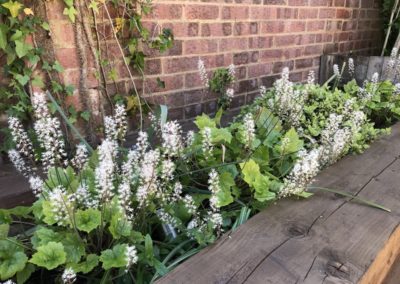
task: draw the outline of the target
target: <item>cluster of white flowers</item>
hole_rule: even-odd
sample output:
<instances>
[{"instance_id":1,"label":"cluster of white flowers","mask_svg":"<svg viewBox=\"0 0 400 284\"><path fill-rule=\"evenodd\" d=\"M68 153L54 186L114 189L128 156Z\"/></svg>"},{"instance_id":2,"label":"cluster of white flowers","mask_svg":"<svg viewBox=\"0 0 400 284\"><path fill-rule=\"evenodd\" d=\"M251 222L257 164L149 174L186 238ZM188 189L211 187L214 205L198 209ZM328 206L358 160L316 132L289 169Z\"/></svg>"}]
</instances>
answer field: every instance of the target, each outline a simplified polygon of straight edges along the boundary
<instances>
[{"instance_id":1,"label":"cluster of white flowers","mask_svg":"<svg viewBox=\"0 0 400 284\"><path fill-rule=\"evenodd\" d=\"M157 210L157 215L161 221L165 224L167 224L173 227L173 228L178 226L179 224L178 220L174 216L167 212L162 208L161 208Z\"/></svg>"},{"instance_id":2,"label":"cluster of white flowers","mask_svg":"<svg viewBox=\"0 0 400 284\"><path fill-rule=\"evenodd\" d=\"M54 166L58 163L67 163L66 159L67 155L65 151L65 145L62 132L61 127L60 121L56 118L50 116L45 95L44 93L35 93L32 98L32 102L35 114L37 120L34 125L34 128L41 146L44 150L42 155L42 159L44 166L46 170Z\"/></svg>"},{"instance_id":3,"label":"cluster of white flowers","mask_svg":"<svg viewBox=\"0 0 400 284\"><path fill-rule=\"evenodd\" d=\"M7 280L7 281L1 283L4 284L17 284L15 282L11 280Z\"/></svg>"},{"instance_id":4,"label":"cluster of white flowers","mask_svg":"<svg viewBox=\"0 0 400 284\"><path fill-rule=\"evenodd\" d=\"M202 150L206 158L210 157L214 148L212 142L211 132L211 128L207 127L205 127L202 132Z\"/></svg>"},{"instance_id":5,"label":"cluster of white flowers","mask_svg":"<svg viewBox=\"0 0 400 284\"><path fill-rule=\"evenodd\" d=\"M71 284L75 282L76 280L76 276L77 276L74 270L70 267L65 269L61 277L63 283L66 284Z\"/></svg>"},{"instance_id":6,"label":"cluster of white flowers","mask_svg":"<svg viewBox=\"0 0 400 284\"><path fill-rule=\"evenodd\" d=\"M88 160L88 151L87 147L83 144L82 143L78 145L77 146L75 155L71 161L71 163L78 171L83 169Z\"/></svg>"},{"instance_id":7,"label":"cluster of white flowers","mask_svg":"<svg viewBox=\"0 0 400 284\"><path fill-rule=\"evenodd\" d=\"M195 138L195 134L194 131L191 130L187 132L186 137L186 146L191 146L194 142Z\"/></svg>"},{"instance_id":8,"label":"cluster of white flowers","mask_svg":"<svg viewBox=\"0 0 400 284\"><path fill-rule=\"evenodd\" d=\"M333 72L336 77L339 82L341 78L341 73L338 65L336 64L334 64L333 67Z\"/></svg>"},{"instance_id":9,"label":"cluster of white flowers","mask_svg":"<svg viewBox=\"0 0 400 284\"><path fill-rule=\"evenodd\" d=\"M270 106L273 108L280 118L288 123L292 126L298 126L301 116L305 100L305 96L300 92L294 89L294 85L289 79L289 68L285 67L282 72L281 78L274 83L275 94L274 98L269 101Z\"/></svg>"},{"instance_id":10,"label":"cluster of white flowers","mask_svg":"<svg viewBox=\"0 0 400 284\"><path fill-rule=\"evenodd\" d=\"M213 223L214 228L218 228L222 226L222 217L219 211L219 206L220 208L218 197L219 192L221 191L220 184L220 180L218 172L214 169L212 169L209 174L208 184L209 184L208 188L211 193L210 203L211 211L213 212L209 212L209 217L208 215L209 220Z\"/></svg>"},{"instance_id":11,"label":"cluster of white flowers","mask_svg":"<svg viewBox=\"0 0 400 284\"><path fill-rule=\"evenodd\" d=\"M39 197L43 190L44 184L43 180L40 177L36 176L30 176L29 179L30 188L32 189L33 194L37 197Z\"/></svg>"},{"instance_id":12,"label":"cluster of white flowers","mask_svg":"<svg viewBox=\"0 0 400 284\"><path fill-rule=\"evenodd\" d=\"M117 146L116 142L106 139L102 143L98 148L99 158L99 163L95 171L95 179L96 185L98 192L98 198L103 202L107 202L111 200L113 196L114 186L114 175L116 166L114 160L117 156Z\"/></svg>"},{"instance_id":13,"label":"cluster of white flowers","mask_svg":"<svg viewBox=\"0 0 400 284\"><path fill-rule=\"evenodd\" d=\"M48 200L50 201L52 213L57 224L61 226L66 225L70 222L70 214L69 210L73 207L72 203L76 197L66 192L65 188L61 186L57 186L48 193Z\"/></svg>"},{"instance_id":14,"label":"cluster of white flowers","mask_svg":"<svg viewBox=\"0 0 400 284\"><path fill-rule=\"evenodd\" d=\"M120 104L116 106L114 116L106 116L104 119L104 123L106 139L111 140L120 141L124 141L127 131L128 128L126 111L124 106Z\"/></svg>"},{"instance_id":15,"label":"cluster of white flowers","mask_svg":"<svg viewBox=\"0 0 400 284\"><path fill-rule=\"evenodd\" d=\"M139 186L136 193L136 197L139 202L140 206L144 206L146 203L149 196L153 195L157 195L157 193L161 193L159 191L159 184L157 178L157 165L159 164L160 156L160 152L157 150L151 150L146 152L144 156L141 164L139 170Z\"/></svg>"},{"instance_id":16,"label":"cluster of white flowers","mask_svg":"<svg viewBox=\"0 0 400 284\"><path fill-rule=\"evenodd\" d=\"M15 150L9 150L8 152L8 156L10 160L14 166L17 171L26 177L30 177L29 176L31 173L31 168L27 165L25 161L21 156L19 152Z\"/></svg>"},{"instance_id":17,"label":"cluster of white flowers","mask_svg":"<svg viewBox=\"0 0 400 284\"><path fill-rule=\"evenodd\" d=\"M185 195L183 199L182 199L186 208L187 209L189 214L195 215L197 210L197 208L194 201L193 197L190 195Z\"/></svg>"},{"instance_id":18,"label":"cluster of white flowers","mask_svg":"<svg viewBox=\"0 0 400 284\"><path fill-rule=\"evenodd\" d=\"M315 84L315 74L314 70L310 70L307 77L307 81L306 88L309 88Z\"/></svg>"},{"instance_id":19,"label":"cluster of white flowers","mask_svg":"<svg viewBox=\"0 0 400 284\"><path fill-rule=\"evenodd\" d=\"M354 76L355 72L355 66L353 58L349 58L348 61L348 68L349 74L352 78Z\"/></svg>"},{"instance_id":20,"label":"cluster of white flowers","mask_svg":"<svg viewBox=\"0 0 400 284\"><path fill-rule=\"evenodd\" d=\"M295 164L292 170L288 176L284 180L283 185L279 193L280 197L285 197L294 194L299 194L307 190L307 185L311 183L320 170L319 160L322 154L318 148L307 152L303 150L298 153L299 159Z\"/></svg>"},{"instance_id":21,"label":"cluster of white flowers","mask_svg":"<svg viewBox=\"0 0 400 284\"><path fill-rule=\"evenodd\" d=\"M236 70L235 71L235 66L234 64L230 64L228 67L228 71L229 75L233 78L235 78Z\"/></svg>"},{"instance_id":22,"label":"cluster of white flowers","mask_svg":"<svg viewBox=\"0 0 400 284\"><path fill-rule=\"evenodd\" d=\"M244 116L243 121L243 126L246 133L245 137L245 147L247 148L251 148L251 146L255 138L255 123L253 117L251 113L248 113Z\"/></svg>"},{"instance_id":23,"label":"cluster of white flowers","mask_svg":"<svg viewBox=\"0 0 400 284\"><path fill-rule=\"evenodd\" d=\"M137 251L135 246L127 246L126 249L125 256L125 260L127 264L126 265L126 271L130 270L129 269L133 264L137 263L138 259Z\"/></svg>"},{"instance_id":24,"label":"cluster of white flowers","mask_svg":"<svg viewBox=\"0 0 400 284\"><path fill-rule=\"evenodd\" d=\"M162 145L164 152L164 154L170 157L174 157L178 156L181 152L183 148L182 135L182 131L180 125L175 121L171 121L166 123L162 126L161 134L162 140Z\"/></svg>"},{"instance_id":25,"label":"cluster of white flowers","mask_svg":"<svg viewBox=\"0 0 400 284\"><path fill-rule=\"evenodd\" d=\"M201 59L199 59L198 62L198 71L200 75L200 77L204 87L207 88L209 88L209 81L207 72L205 66L204 61Z\"/></svg>"},{"instance_id":26,"label":"cluster of white flowers","mask_svg":"<svg viewBox=\"0 0 400 284\"><path fill-rule=\"evenodd\" d=\"M161 166L161 178L165 181L169 181L173 179L173 174L175 170L175 165L173 161L169 159L166 159L162 161Z\"/></svg>"},{"instance_id":27,"label":"cluster of white flowers","mask_svg":"<svg viewBox=\"0 0 400 284\"><path fill-rule=\"evenodd\" d=\"M226 97L229 103L231 102L234 97L234 89L232 88L228 88L226 91Z\"/></svg>"},{"instance_id":28,"label":"cluster of white flowers","mask_svg":"<svg viewBox=\"0 0 400 284\"><path fill-rule=\"evenodd\" d=\"M12 138L15 143L17 148L20 153L26 157L33 158L33 146L28 136L28 135L24 129L22 123L17 118L10 116L8 119L8 124L11 131Z\"/></svg>"},{"instance_id":29,"label":"cluster of white flowers","mask_svg":"<svg viewBox=\"0 0 400 284\"><path fill-rule=\"evenodd\" d=\"M127 220L132 220L133 218L133 211L134 211L131 205L131 201L132 193L131 188L129 182L125 181L123 181L120 185L119 183L118 192L118 198L119 204L122 209L125 216Z\"/></svg>"},{"instance_id":30,"label":"cluster of white flowers","mask_svg":"<svg viewBox=\"0 0 400 284\"><path fill-rule=\"evenodd\" d=\"M99 202L98 198L93 196L89 191L89 187L86 182L82 182L78 187L74 194L74 200L84 207L85 208L96 208L99 206Z\"/></svg>"},{"instance_id":31,"label":"cluster of white flowers","mask_svg":"<svg viewBox=\"0 0 400 284\"><path fill-rule=\"evenodd\" d=\"M267 88L263 85L262 84L259 88L259 92L261 96L264 96L267 92Z\"/></svg>"}]
</instances>

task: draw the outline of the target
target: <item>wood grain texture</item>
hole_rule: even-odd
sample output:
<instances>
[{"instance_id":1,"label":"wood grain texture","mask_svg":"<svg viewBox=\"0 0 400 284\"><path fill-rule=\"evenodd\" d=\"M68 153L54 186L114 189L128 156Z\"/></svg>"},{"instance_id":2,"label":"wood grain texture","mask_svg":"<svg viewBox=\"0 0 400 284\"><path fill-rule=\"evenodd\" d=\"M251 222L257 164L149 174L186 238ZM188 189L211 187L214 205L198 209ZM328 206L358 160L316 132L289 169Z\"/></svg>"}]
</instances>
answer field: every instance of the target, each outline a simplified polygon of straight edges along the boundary
<instances>
[{"instance_id":1,"label":"wood grain texture","mask_svg":"<svg viewBox=\"0 0 400 284\"><path fill-rule=\"evenodd\" d=\"M162 278L156 283L285 283L358 283L368 270L393 235L400 223L400 159L400 125L395 125L391 135L376 142L362 155L346 157L320 174L315 185L347 191L383 205L392 209L392 214L360 204L341 197L326 193L317 193L309 200L282 200L258 214L236 230L190 259Z\"/></svg>"},{"instance_id":2,"label":"wood grain texture","mask_svg":"<svg viewBox=\"0 0 400 284\"><path fill-rule=\"evenodd\" d=\"M13 169L11 165L0 165L0 208L11 208L15 206L22 205L29 205L34 201L34 197L29 187L27 179L20 175Z\"/></svg>"}]
</instances>

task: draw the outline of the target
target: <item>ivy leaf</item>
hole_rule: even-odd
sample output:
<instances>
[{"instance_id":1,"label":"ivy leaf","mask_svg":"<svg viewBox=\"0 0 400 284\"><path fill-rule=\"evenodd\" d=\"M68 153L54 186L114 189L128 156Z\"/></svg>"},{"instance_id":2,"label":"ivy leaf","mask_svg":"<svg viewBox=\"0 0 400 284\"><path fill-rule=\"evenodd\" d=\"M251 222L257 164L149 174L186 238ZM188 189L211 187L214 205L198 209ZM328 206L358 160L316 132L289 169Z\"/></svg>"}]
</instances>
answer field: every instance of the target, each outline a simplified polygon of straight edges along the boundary
<instances>
[{"instance_id":1,"label":"ivy leaf","mask_svg":"<svg viewBox=\"0 0 400 284\"><path fill-rule=\"evenodd\" d=\"M55 61L52 67L53 69L54 70L60 73L64 71L64 69L58 61Z\"/></svg>"},{"instance_id":2,"label":"ivy leaf","mask_svg":"<svg viewBox=\"0 0 400 284\"><path fill-rule=\"evenodd\" d=\"M39 247L47 244L52 241L59 242L62 238L61 234L50 229L45 227L39 226L37 230L34 233L31 239L31 242L33 246L33 248L37 249Z\"/></svg>"},{"instance_id":3,"label":"ivy leaf","mask_svg":"<svg viewBox=\"0 0 400 284\"><path fill-rule=\"evenodd\" d=\"M23 270L28 260L28 258L19 246L10 242L6 240L0 240L0 280L5 280L14 276L19 271Z\"/></svg>"},{"instance_id":4,"label":"ivy leaf","mask_svg":"<svg viewBox=\"0 0 400 284\"><path fill-rule=\"evenodd\" d=\"M77 13L76 9L72 6L69 7L64 9L63 14L68 16L71 22L74 23L75 23L75 18L77 14Z\"/></svg>"},{"instance_id":5,"label":"ivy leaf","mask_svg":"<svg viewBox=\"0 0 400 284\"><path fill-rule=\"evenodd\" d=\"M38 247L37 251L30 260L30 262L37 265L37 266L44 267L49 270L51 270L66 262L66 254L64 250L64 246L60 243L54 242L50 242L43 246Z\"/></svg>"},{"instance_id":6,"label":"ivy leaf","mask_svg":"<svg viewBox=\"0 0 400 284\"><path fill-rule=\"evenodd\" d=\"M109 230L112 235L114 239L118 239L122 237L126 237L130 236L132 228L132 224L121 215L123 214L114 214L112 218L110 223Z\"/></svg>"},{"instance_id":7,"label":"ivy leaf","mask_svg":"<svg viewBox=\"0 0 400 284\"><path fill-rule=\"evenodd\" d=\"M9 1L1 5L9 10L12 17L15 18L18 16L19 12L19 11L23 6L22 4L17 1Z\"/></svg>"},{"instance_id":8,"label":"ivy leaf","mask_svg":"<svg viewBox=\"0 0 400 284\"><path fill-rule=\"evenodd\" d=\"M64 251L66 252L67 262L70 263L78 263L81 259L81 258L85 253L85 247L76 234L72 233L69 233L62 236L61 244L62 243L64 247Z\"/></svg>"},{"instance_id":9,"label":"ivy leaf","mask_svg":"<svg viewBox=\"0 0 400 284\"><path fill-rule=\"evenodd\" d=\"M88 256L87 254L86 260L80 263L72 263L71 266L76 273L82 272L82 273L86 274L93 270L98 264L99 262L99 256L98 256L94 254L89 254Z\"/></svg>"},{"instance_id":10,"label":"ivy leaf","mask_svg":"<svg viewBox=\"0 0 400 284\"><path fill-rule=\"evenodd\" d=\"M76 221L76 225L79 230L89 233L93 230L100 226L101 220L101 212L98 210L90 208L91 209L83 210L78 210L75 215Z\"/></svg>"},{"instance_id":11,"label":"ivy leaf","mask_svg":"<svg viewBox=\"0 0 400 284\"><path fill-rule=\"evenodd\" d=\"M98 5L96 1L92 0L89 5L90 10L91 8L97 15L99 12L99 10Z\"/></svg>"},{"instance_id":12,"label":"ivy leaf","mask_svg":"<svg viewBox=\"0 0 400 284\"><path fill-rule=\"evenodd\" d=\"M107 270L113 268L125 267L127 264L126 258L125 256L127 244L120 244L119 245L115 245L112 249L108 249L101 252L100 260L103 264L102 265L103 269Z\"/></svg>"},{"instance_id":13,"label":"ivy leaf","mask_svg":"<svg viewBox=\"0 0 400 284\"><path fill-rule=\"evenodd\" d=\"M0 48L4 50L5 50L5 49L7 45L7 37L8 27L6 25L2 24L0 24Z\"/></svg>"},{"instance_id":14,"label":"ivy leaf","mask_svg":"<svg viewBox=\"0 0 400 284\"><path fill-rule=\"evenodd\" d=\"M84 120L88 122L90 119L91 115L89 111L84 111L80 113L80 117L84 119Z\"/></svg>"},{"instance_id":15,"label":"ivy leaf","mask_svg":"<svg viewBox=\"0 0 400 284\"><path fill-rule=\"evenodd\" d=\"M22 84L20 85L25 86L29 81L29 76L25 75L17 74L13 77L19 82L17 83Z\"/></svg>"},{"instance_id":16,"label":"ivy leaf","mask_svg":"<svg viewBox=\"0 0 400 284\"><path fill-rule=\"evenodd\" d=\"M34 265L29 263L28 263L22 271L17 272L17 282L18 284L22 284L26 282L30 277L32 273L36 270Z\"/></svg>"},{"instance_id":17,"label":"ivy leaf","mask_svg":"<svg viewBox=\"0 0 400 284\"><path fill-rule=\"evenodd\" d=\"M42 28L47 31L50 31L50 26L48 22L43 22L41 25Z\"/></svg>"},{"instance_id":18,"label":"ivy leaf","mask_svg":"<svg viewBox=\"0 0 400 284\"><path fill-rule=\"evenodd\" d=\"M16 40L15 42L16 48L15 46L15 51L19 59L27 55L29 51L33 49L33 47L29 44L26 43L21 40Z\"/></svg>"}]
</instances>

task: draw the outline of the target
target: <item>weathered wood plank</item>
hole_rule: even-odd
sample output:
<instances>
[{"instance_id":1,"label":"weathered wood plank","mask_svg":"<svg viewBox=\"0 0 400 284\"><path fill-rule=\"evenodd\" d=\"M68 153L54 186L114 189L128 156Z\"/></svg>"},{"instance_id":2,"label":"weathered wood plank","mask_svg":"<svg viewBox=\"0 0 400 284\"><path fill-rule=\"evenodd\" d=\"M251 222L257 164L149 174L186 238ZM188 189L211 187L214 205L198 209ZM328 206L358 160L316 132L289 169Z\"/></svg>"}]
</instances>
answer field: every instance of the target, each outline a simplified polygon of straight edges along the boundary
<instances>
[{"instance_id":1,"label":"weathered wood plank","mask_svg":"<svg viewBox=\"0 0 400 284\"><path fill-rule=\"evenodd\" d=\"M244 225L192 258L158 281L158 283L308 283L356 283L370 266L399 223L400 217L400 190L394 186L400 183L400 162L396 161L400 153L400 124L393 128L393 134L376 142L363 155L347 157L321 173L316 184L327 187L345 190L391 207L394 211L390 214L376 209L355 203L334 195L319 193L309 200L283 200L255 216Z\"/></svg>"},{"instance_id":2,"label":"weathered wood plank","mask_svg":"<svg viewBox=\"0 0 400 284\"><path fill-rule=\"evenodd\" d=\"M0 165L0 208L11 208L18 205L27 205L33 203L34 197L29 188L27 180L22 176L18 174L14 170L11 165Z\"/></svg>"}]
</instances>

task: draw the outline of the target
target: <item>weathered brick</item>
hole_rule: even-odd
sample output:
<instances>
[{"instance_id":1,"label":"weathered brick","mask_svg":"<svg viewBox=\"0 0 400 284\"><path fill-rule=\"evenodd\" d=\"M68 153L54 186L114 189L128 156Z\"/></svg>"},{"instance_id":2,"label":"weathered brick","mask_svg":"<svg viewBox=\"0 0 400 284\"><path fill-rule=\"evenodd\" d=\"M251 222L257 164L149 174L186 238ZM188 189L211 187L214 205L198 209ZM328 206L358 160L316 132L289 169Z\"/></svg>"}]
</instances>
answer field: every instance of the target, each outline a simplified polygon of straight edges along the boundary
<instances>
[{"instance_id":1,"label":"weathered brick","mask_svg":"<svg viewBox=\"0 0 400 284\"><path fill-rule=\"evenodd\" d=\"M308 4L308 0L289 0L288 5L291 6L306 6Z\"/></svg>"},{"instance_id":2,"label":"weathered brick","mask_svg":"<svg viewBox=\"0 0 400 284\"><path fill-rule=\"evenodd\" d=\"M254 51L252 52L247 52L235 53L233 57L233 62L235 65L239 65L246 64L252 62L256 62L258 61L259 53L258 51Z\"/></svg>"},{"instance_id":3,"label":"weathered brick","mask_svg":"<svg viewBox=\"0 0 400 284\"><path fill-rule=\"evenodd\" d=\"M184 54L190 55L191 54L201 54L212 53L216 52L218 48L218 44L215 40L201 39L195 39L193 40L186 40L184 43Z\"/></svg>"},{"instance_id":4,"label":"weathered brick","mask_svg":"<svg viewBox=\"0 0 400 284\"><path fill-rule=\"evenodd\" d=\"M324 30L325 28L325 21L309 21L311 22L307 22L307 31L315 31Z\"/></svg>"},{"instance_id":5,"label":"weathered brick","mask_svg":"<svg viewBox=\"0 0 400 284\"><path fill-rule=\"evenodd\" d=\"M299 19L313 19L318 18L318 10L315 8L308 8L306 9L299 9Z\"/></svg>"},{"instance_id":6,"label":"weathered brick","mask_svg":"<svg viewBox=\"0 0 400 284\"><path fill-rule=\"evenodd\" d=\"M249 16L249 8L244 6L231 6L229 7L223 7L222 10L222 19L233 19L237 20L242 19L247 19Z\"/></svg>"},{"instance_id":7,"label":"weathered brick","mask_svg":"<svg viewBox=\"0 0 400 284\"><path fill-rule=\"evenodd\" d=\"M261 51L261 55L260 57L262 62L273 62L273 61L281 59L282 55L283 57L283 53L282 49L268 49L270 50Z\"/></svg>"},{"instance_id":8,"label":"weathered brick","mask_svg":"<svg viewBox=\"0 0 400 284\"><path fill-rule=\"evenodd\" d=\"M151 93L170 91L174 91L182 89L184 85L184 82L183 75L175 75L177 74L173 75L167 76L146 78L146 83L147 87ZM160 80L164 82L165 88L164 88L159 84L158 80Z\"/></svg>"},{"instance_id":9,"label":"weathered brick","mask_svg":"<svg viewBox=\"0 0 400 284\"><path fill-rule=\"evenodd\" d=\"M174 22L176 23L167 23L163 24L163 28L170 28L173 33L175 38L186 37L194 37L199 35L199 23L195 22L183 23L179 22L179 23ZM152 30L154 29L149 29Z\"/></svg>"},{"instance_id":10,"label":"weathered brick","mask_svg":"<svg viewBox=\"0 0 400 284\"><path fill-rule=\"evenodd\" d=\"M273 43L273 37L269 36L265 36L261 37L250 37L249 40L249 48L254 49L264 49L272 47Z\"/></svg>"},{"instance_id":11,"label":"weathered brick","mask_svg":"<svg viewBox=\"0 0 400 284\"><path fill-rule=\"evenodd\" d=\"M287 4L287 0L264 0L264 5L285 5Z\"/></svg>"},{"instance_id":12,"label":"weathered brick","mask_svg":"<svg viewBox=\"0 0 400 284\"><path fill-rule=\"evenodd\" d=\"M335 9L327 8L321 8L319 11L319 18L321 19L334 18L335 16L335 11L336 13Z\"/></svg>"},{"instance_id":13,"label":"weathered brick","mask_svg":"<svg viewBox=\"0 0 400 284\"><path fill-rule=\"evenodd\" d=\"M235 50L243 50L247 48L247 41L242 39L243 38L227 38L225 39L221 39L220 44L220 52L230 51Z\"/></svg>"},{"instance_id":14,"label":"weathered brick","mask_svg":"<svg viewBox=\"0 0 400 284\"><path fill-rule=\"evenodd\" d=\"M147 59L145 62L145 73L149 75L161 74L162 70L161 69L161 59Z\"/></svg>"},{"instance_id":15,"label":"weathered brick","mask_svg":"<svg viewBox=\"0 0 400 284\"><path fill-rule=\"evenodd\" d=\"M264 64L249 65L248 67L248 71L247 71L249 79L250 78L256 78L270 74L272 70L272 64L268 63L262 63Z\"/></svg>"},{"instance_id":16,"label":"weathered brick","mask_svg":"<svg viewBox=\"0 0 400 284\"><path fill-rule=\"evenodd\" d=\"M336 14L336 18L337 18L341 19L339 18L346 19L351 18L351 10L345 9L337 9Z\"/></svg>"},{"instance_id":17,"label":"weathered brick","mask_svg":"<svg viewBox=\"0 0 400 284\"><path fill-rule=\"evenodd\" d=\"M182 17L183 9L183 5L181 4L170 4L154 3L151 13L142 17L145 19L179 19Z\"/></svg>"},{"instance_id":18,"label":"weathered brick","mask_svg":"<svg viewBox=\"0 0 400 284\"><path fill-rule=\"evenodd\" d=\"M215 5L189 5L185 7L185 12L187 20L188 19L214 19L218 18L219 12L219 6Z\"/></svg>"},{"instance_id":19,"label":"weathered brick","mask_svg":"<svg viewBox=\"0 0 400 284\"><path fill-rule=\"evenodd\" d=\"M306 23L303 21L291 21L287 23L286 26L285 30L288 32L292 33L297 32L304 32L306 28Z\"/></svg>"},{"instance_id":20,"label":"weathered brick","mask_svg":"<svg viewBox=\"0 0 400 284\"><path fill-rule=\"evenodd\" d=\"M232 34L232 23L205 23L201 25L201 35L204 36L217 36L215 37L224 36L228 36Z\"/></svg>"},{"instance_id":21,"label":"weathered brick","mask_svg":"<svg viewBox=\"0 0 400 284\"><path fill-rule=\"evenodd\" d=\"M284 35L282 36L276 36L275 38L275 42L276 46L280 47L285 46L289 46L293 45L298 44L301 37L299 36L301 35Z\"/></svg>"},{"instance_id":22,"label":"weathered brick","mask_svg":"<svg viewBox=\"0 0 400 284\"><path fill-rule=\"evenodd\" d=\"M265 6L261 7L250 7L250 19L253 20L270 20L277 19L278 9L279 8L273 7L268 7Z\"/></svg>"},{"instance_id":23,"label":"weathered brick","mask_svg":"<svg viewBox=\"0 0 400 284\"><path fill-rule=\"evenodd\" d=\"M298 8L278 8L277 11L277 18L280 19L297 19L298 17Z\"/></svg>"},{"instance_id":24,"label":"weathered brick","mask_svg":"<svg viewBox=\"0 0 400 284\"><path fill-rule=\"evenodd\" d=\"M280 21L270 21L266 22L263 22L262 25L261 33L266 33L270 34L281 33L284 31L285 27L285 26L284 22Z\"/></svg>"},{"instance_id":25,"label":"weathered brick","mask_svg":"<svg viewBox=\"0 0 400 284\"><path fill-rule=\"evenodd\" d=\"M311 67L313 66L313 59L311 58L306 58L302 59L299 59L295 60L295 68L297 69L301 69Z\"/></svg>"}]
</instances>

